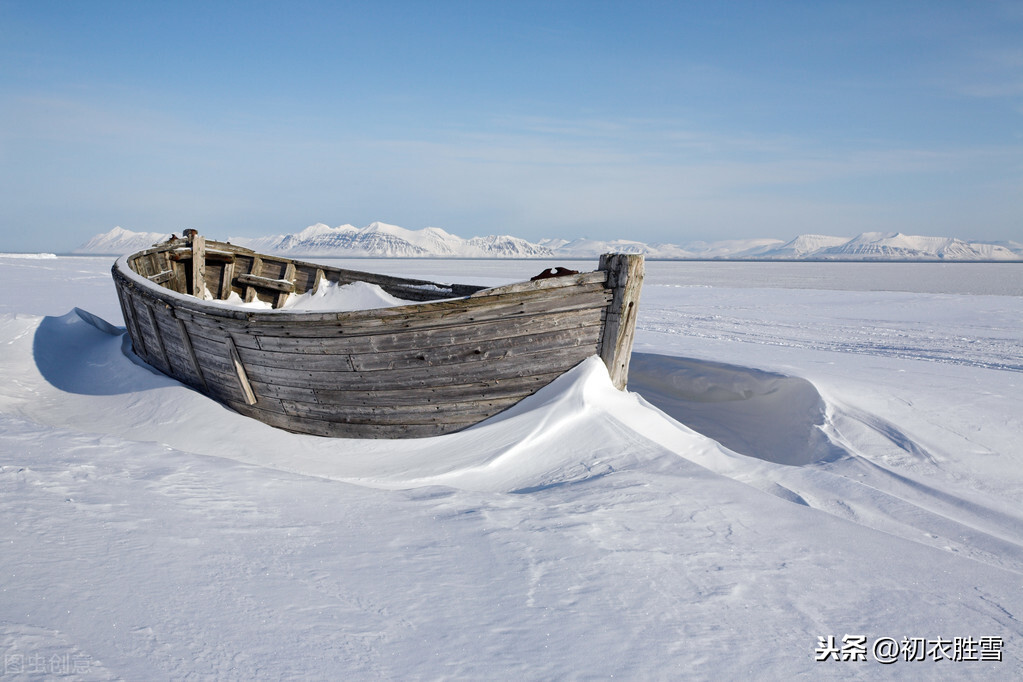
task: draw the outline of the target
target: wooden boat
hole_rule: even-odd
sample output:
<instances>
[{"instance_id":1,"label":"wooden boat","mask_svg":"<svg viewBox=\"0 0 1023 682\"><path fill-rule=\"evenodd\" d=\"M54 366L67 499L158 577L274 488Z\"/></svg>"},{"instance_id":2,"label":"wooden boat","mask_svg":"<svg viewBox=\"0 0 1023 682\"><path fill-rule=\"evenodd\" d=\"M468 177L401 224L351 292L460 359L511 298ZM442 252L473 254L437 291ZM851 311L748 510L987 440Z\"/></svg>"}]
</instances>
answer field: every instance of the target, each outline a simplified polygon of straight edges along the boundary
<instances>
[{"instance_id":1,"label":"wooden boat","mask_svg":"<svg viewBox=\"0 0 1023 682\"><path fill-rule=\"evenodd\" d=\"M602 357L617 388L625 389L643 271L643 256L606 254L594 272L562 274L494 288L399 278L324 266L256 252L186 231L185 236L118 259L111 270L134 352L151 366L250 417L289 431L336 437L422 437L458 431L503 411L593 354ZM375 284L394 297L418 303L350 312L296 311L280 308L289 295L314 291L325 282L344 284L359 281ZM224 304L228 298L268 302L274 309L253 310Z\"/></svg>"}]
</instances>

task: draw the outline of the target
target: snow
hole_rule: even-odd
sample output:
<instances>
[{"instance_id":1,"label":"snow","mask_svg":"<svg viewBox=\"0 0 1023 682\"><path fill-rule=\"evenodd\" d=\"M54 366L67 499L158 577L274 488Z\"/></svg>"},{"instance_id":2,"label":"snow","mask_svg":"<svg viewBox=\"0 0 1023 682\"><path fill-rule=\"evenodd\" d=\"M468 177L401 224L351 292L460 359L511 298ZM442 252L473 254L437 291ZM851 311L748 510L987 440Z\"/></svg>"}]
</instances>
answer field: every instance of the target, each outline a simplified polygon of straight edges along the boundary
<instances>
[{"instance_id":1,"label":"snow","mask_svg":"<svg viewBox=\"0 0 1023 682\"><path fill-rule=\"evenodd\" d=\"M64 258L6 263L0 274L7 295L0 308L0 647L6 679L66 676L82 679L270 678L641 679L744 677L1018 679L1023 675L1023 365L1023 295L919 291L941 265L722 264L693 271L678 263L648 263L629 393L614 391L599 360L590 359L531 398L484 424L450 436L408 441L328 439L285 433L236 414L129 358L107 258ZM880 638L1000 638L1002 661L875 662L868 644ZM533 275L538 263L390 261L393 271L427 279L456 264L465 281L514 280ZM814 661L822 637L866 636L867 661ZM861 278L827 272L887 272L893 282L899 266L906 286L867 292ZM956 265L966 287L978 267L1010 286L1020 265Z\"/></svg>"},{"instance_id":2,"label":"snow","mask_svg":"<svg viewBox=\"0 0 1023 682\"><path fill-rule=\"evenodd\" d=\"M270 303L258 300L246 302L236 293L232 292L226 300L220 300L208 297L208 303L226 307L252 309L267 311L275 310L287 312L308 311L320 311L347 312L416 304L417 302L397 298L389 294L376 284L358 281L342 285L325 279L316 290L300 294L290 294L281 308L273 309Z\"/></svg>"}]
</instances>

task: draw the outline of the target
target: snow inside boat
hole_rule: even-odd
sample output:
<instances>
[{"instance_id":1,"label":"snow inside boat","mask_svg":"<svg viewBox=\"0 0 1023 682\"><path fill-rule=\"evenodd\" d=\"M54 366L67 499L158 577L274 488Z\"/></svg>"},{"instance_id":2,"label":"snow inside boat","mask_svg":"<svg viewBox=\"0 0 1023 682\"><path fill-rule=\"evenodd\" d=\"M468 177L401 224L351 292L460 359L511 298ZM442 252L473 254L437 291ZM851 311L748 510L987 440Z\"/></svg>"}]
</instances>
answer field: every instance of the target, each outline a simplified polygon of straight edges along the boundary
<instances>
[{"instance_id":1,"label":"snow inside boat","mask_svg":"<svg viewBox=\"0 0 1023 682\"><path fill-rule=\"evenodd\" d=\"M617 388L625 389L644 267L642 256L617 254L602 255L597 271L578 273L559 268L533 280L491 288L461 284L447 284L354 271L258 253L224 242L211 241L191 230L179 237L118 259L111 269L134 352L150 365L243 414L288 431L335 437L380 438L424 437L459 431L509 408L592 355L601 356ZM360 281L379 293L379 306L365 310L309 309L294 303Z\"/></svg>"}]
</instances>

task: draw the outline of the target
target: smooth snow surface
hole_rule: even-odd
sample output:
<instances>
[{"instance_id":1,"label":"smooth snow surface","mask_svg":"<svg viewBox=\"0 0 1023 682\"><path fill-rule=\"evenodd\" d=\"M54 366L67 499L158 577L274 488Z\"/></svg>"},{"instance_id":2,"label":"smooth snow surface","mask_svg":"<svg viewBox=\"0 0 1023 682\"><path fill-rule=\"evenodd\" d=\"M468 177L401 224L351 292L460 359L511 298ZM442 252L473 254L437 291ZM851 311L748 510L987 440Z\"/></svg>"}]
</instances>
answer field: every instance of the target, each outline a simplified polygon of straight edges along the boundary
<instances>
[{"instance_id":1,"label":"smooth snow surface","mask_svg":"<svg viewBox=\"0 0 1023 682\"><path fill-rule=\"evenodd\" d=\"M329 439L289 434L241 416L131 359L109 275L109 258L20 261L0 271L8 297L0 312L0 649L7 677L102 679L568 679L789 678L1020 679L1023 672L1023 296L755 287L744 264L733 264L735 285L688 286L664 264L648 263L629 393L615 392L600 361L591 358L525 402L472 429L444 437L397 441ZM1002 661L874 661L814 661L821 637L905 638L1000 638ZM496 272L460 260L461 281L493 281ZM429 278L431 265L405 264L405 275ZM519 263L516 280L532 275L537 263Z\"/></svg>"}]
</instances>

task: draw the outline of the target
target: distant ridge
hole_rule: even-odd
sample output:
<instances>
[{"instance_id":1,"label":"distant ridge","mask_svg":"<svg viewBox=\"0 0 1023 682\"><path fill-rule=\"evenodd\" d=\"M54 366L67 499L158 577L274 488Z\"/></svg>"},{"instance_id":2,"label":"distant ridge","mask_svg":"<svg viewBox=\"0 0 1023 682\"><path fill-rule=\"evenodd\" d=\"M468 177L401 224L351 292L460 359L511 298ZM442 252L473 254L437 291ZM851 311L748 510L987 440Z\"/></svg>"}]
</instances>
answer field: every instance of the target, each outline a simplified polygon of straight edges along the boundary
<instances>
[{"instance_id":1,"label":"distant ridge","mask_svg":"<svg viewBox=\"0 0 1023 682\"><path fill-rule=\"evenodd\" d=\"M635 240L544 239L536 243L508 235L462 238L435 227L411 230L379 222L360 228L347 224L336 227L318 223L296 233L253 238L232 236L227 241L263 252L293 256L352 257L495 258L595 258L607 252L641 253L652 259L700 260L839 261L1023 261L1023 245L1013 242L993 243L969 242L949 237L912 236L899 233L867 232L851 238L822 235L801 235L787 242L768 238L677 244L659 243L649 244ZM142 249L167 238L167 234L134 232L116 227L108 233L97 235L74 251L83 254L120 254Z\"/></svg>"},{"instance_id":2,"label":"distant ridge","mask_svg":"<svg viewBox=\"0 0 1023 682\"><path fill-rule=\"evenodd\" d=\"M430 227L415 231L375 221L362 229L348 224L333 228L321 223L306 228L299 233L256 238L235 237L228 241L260 251L293 255L401 257L451 257L490 258L494 257L535 258L552 256L551 250L512 236L490 236L465 239L448 233L440 228Z\"/></svg>"},{"instance_id":3,"label":"distant ridge","mask_svg":"<svg viewBox=\"0 0 1023 682\"><path fill-rule=\"evenodd\" d=\"M106 233L96 235L84 244L75 249L74 253L91 254L121 254L144 249L154 244L165 240L171 235L167 233L145 232L135 232L124 229L118 226Z\"/></svg>"}]
</instances>

